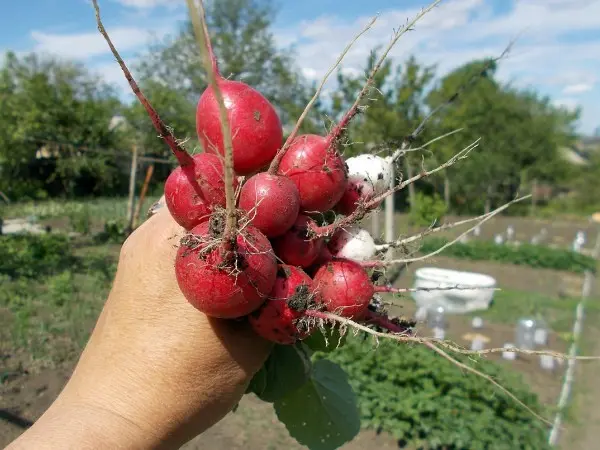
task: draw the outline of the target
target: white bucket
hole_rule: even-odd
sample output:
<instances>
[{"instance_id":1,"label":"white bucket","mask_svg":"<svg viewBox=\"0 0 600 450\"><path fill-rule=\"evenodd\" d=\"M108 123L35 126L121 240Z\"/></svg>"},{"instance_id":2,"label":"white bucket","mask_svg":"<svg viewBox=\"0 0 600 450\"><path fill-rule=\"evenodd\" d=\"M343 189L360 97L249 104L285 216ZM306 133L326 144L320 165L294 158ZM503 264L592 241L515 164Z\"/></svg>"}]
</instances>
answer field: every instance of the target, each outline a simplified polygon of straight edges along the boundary
<instances>
[{"instance_id":1,"label":"white bucket","mask_svg":"<svg viewBox=\"0 0 600 450\"><path fill-rule=\"evenodd\" d=\"M496 281L493 277L483 274L428 267L416 270L414 288L433 288L446 287L450 288L456 286L463 289L434 290L430 291L422 290L414 292L413 296L418 308L430 308L441 305L447 313L466 313L471 311L488 309L493 297Z\"/></svg>"}]
</instances>

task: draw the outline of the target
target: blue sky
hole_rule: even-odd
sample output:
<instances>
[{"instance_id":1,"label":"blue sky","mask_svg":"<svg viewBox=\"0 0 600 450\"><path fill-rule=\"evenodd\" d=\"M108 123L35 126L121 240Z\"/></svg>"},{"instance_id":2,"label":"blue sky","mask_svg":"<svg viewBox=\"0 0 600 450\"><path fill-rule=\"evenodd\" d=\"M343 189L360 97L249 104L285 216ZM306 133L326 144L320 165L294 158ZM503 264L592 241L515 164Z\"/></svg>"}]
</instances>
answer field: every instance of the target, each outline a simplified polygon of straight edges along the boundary
<instances>
[{"instance_id":1,"label":"blue sky","mask_svg":"<svg viewBox=\"0 0 600 450\"><path fill-rule=\"evenodd\" d=\"M473 58L498 55L513 37L520 35L516 46L508 58L501 63L499 74L502 80L524 87L532 87L551 97L555 104L568 108L582 106L583 112L579 129L590 134L600 123L600 0L444 0L440 6L417 24L416 28L401 39L392 54L393 60L400 61L414 53L423 63L437 64L440 75ZM381 14L374 28L357 43L344 62L343 68L352 73L362 66L370 49L388 41L392 31L428 4L427 0L276 0L279 11L273 31L277 42L282 47L291 45L295 46L297 65L307 77L317 79L322 76L355 33L375 14ZM0 51L12 50L18 52L39 51L79 60L120 88L125 96L129 95L122 75L95 27L94 15L90 0L22 0L5 2L0 20ZM125 59L133 64L152 40L161 38L175 31L186 13L185 0L100 0L105 24Z\"/></svg>"}]
</instances>

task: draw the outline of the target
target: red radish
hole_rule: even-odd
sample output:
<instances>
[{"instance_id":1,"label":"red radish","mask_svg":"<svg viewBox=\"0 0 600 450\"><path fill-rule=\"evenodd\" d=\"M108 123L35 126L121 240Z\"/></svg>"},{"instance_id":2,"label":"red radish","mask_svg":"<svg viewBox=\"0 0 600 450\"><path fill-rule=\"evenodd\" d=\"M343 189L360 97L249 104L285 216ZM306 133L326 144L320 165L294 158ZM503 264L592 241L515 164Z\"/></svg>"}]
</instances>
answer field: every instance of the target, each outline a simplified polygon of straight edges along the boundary
<instances>
[{"instance_id":1,"label":"red radish","mask_svg":"<svg viewBox=\"0 0 600 450\"><path fill-rule=\"evenodd\" d=\"M240 193L239 207L248 213L251 223L269 238L281 235L290 229L298 217L300 205L300 199L297 187L289 178L277 175L272 175L265 172L252 176L243 186Z\"/></svg>"},{"instance_id":2,"label":"red radish","mask_svg":"<svg viewBox=\"0 0 600 450\"><path fill-rule=\"evenodd\" d=\"M290 177L299 189L301 204L301 210L307 212L324 212L329 210L339 201L343 194L347 183L347 174L344 161L335 150L330 148L331 137L324 137L316 135L303 135L296 137L283 156L278 168L278 173Z\"/></svg>"},{"instance_id":3,"label":"red radish","mask_svg":"<svg viewBox=\"0 0 600 450\"><path fill-rule=\"evenodd\" d=\"M241 175L251 174L264 167L271 161L282 144L283 134L282 126L276 111L269 101L260 93L243 82L227 80L219 76L217 82L222 93L227 110L232 134L234 170ZM222 130L220 122L218 105L213 90L209 87L202 94L197 105L196 124L198 136L206 152L224 154Z\"/></svg>"},{"instance_id":4,"label":"red radish","mask_svg":"<svg viewBox=\"0 0 600 450\"><path fill-rule=\"evenodd\" d=\"M334 258L328 247L329 246L324 245L311 267L309 273L315 273L321 266L330 261Z\"/></svg>"},{"instance_id":5,"label":"red radish","mask_svg":"<svg viewBox=\"0 0 600 450\"><path fill-rule=\"evenodd\" d=\"M312 265L324 247L324 242L323 238L317 238L313 239L308 237L308 229L309 225L317 226L315 221L306 215L300 214L297 218L293 226L284 234L273 241L273 246L278 257L287 264L305 268Z\"/></svg>"},{"instance_id":6,"label":"red radish","mask_svg":"<svg viewBox=\"0 0 600 450\"><path fill-rule=\"evenodd\" d=\"M347 216L353 213L359 205L359 201L364 198L363 193L363 186L354 182L349 181L345 190L339 202L335 205L334 210L339 213Z\"/></svg>"},{"instance_id":7,"label":"red radish","mask_svg":"<svg viewBox=\"0 0 600 450\"><path fill-rule=\"evenodd\" d=\"M249 322L256 333L268 340L281 344L293 344L298 340L307 338L311 331L297 322L303 317L303 312L307 309L312 300L312 279L299 268L287 265L279 265L275 285L269 296L270 297L259 309L249 316Z\"/></svg>"},{"instance_id":8,"label":"red radish","mask_svg":"<svg viewBox=\"0 0 600 450\"><path fill-rule=\"evenodd\" d=\"M347 259L334 259L320 268L313 278L313 284L318 301L322 302L328 310L341 316L360 320L367 310L369 303L375 292L373 285L368 274L360 264Z\"/></svg>"},{"instance_id":9,"label":"red radish","mask_svg":"<svg viewBox=\"0 0 600 450\"><path fill-rule=\"evenodd\" d=\"M216 155L202 153L193 156L194 180L191 180L181 167L174 169L167 179L164 188L166 205L176 222L188 230L200 223L208 220L215 206L225 207L225 191L223 165L221 158ZM234 180L234 190L238 181Z\"/></svg>"},{"instance_id":10,"label":"red radish","mask_svg":"<svg viewBox=\"0 0 600 450\"><path fill-rule=\"evenodd\" d=\"M203 222L191 230L191 234L182 239L182 243L178 251L175 266L177 281L182 292L188 301L199 310L209 316L223 318L236 318L244 316L260 307L273 287L275 281L277 266L274 254L267 238L254 227L249 225L236 236L235 261L226 261L221 243L214 229L215 220L210 222Z\"/></svg>"}]
</instances>

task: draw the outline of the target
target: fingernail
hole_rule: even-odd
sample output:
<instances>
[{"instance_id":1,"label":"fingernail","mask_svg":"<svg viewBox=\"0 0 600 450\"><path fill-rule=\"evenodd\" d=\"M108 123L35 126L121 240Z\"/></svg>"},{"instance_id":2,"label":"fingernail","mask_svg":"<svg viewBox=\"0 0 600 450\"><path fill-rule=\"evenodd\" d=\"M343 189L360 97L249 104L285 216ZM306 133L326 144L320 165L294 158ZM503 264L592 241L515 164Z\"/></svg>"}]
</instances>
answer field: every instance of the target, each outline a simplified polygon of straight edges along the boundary
<instances>
[{"instance_id":1,"label":"fingernail","mask_svg":"<svg viewBox=\"0 0 600 450\"><path fill-rule=\"evenodd\" d=\"M152 216L157 213L159 209L165 206L165 199L164 194L161 198L150 207L147 213L147 218L151 217Z\"/></svg>"}]
</instances>

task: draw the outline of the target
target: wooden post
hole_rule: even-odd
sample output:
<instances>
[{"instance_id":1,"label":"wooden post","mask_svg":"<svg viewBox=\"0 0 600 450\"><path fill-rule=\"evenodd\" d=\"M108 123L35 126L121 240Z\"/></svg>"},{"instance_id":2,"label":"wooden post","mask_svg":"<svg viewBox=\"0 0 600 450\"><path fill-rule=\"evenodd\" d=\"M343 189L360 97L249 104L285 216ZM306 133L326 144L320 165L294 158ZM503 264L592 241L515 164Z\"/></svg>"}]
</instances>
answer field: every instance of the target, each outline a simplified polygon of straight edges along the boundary
<instances>
[{"instance_id":1,"label":"wooden post","mask_svg":"<svg viewBox=\"0 0 600 450\"><path fill-rule=\"evenodd\" d=\"M538 191L538 186L537 179L534 178L532 181L531 191L531 203L530 214L531 216L535 216L536 212L536 208Z\"/></svg>"},{"instance_id":2,"label":"wooden post","mask_svg":"<svg viewBox=\"0 0 600 450\"><path fill-rule=\"evenodd\" d=\"M132 224L132 230L136 227L140 214L143 203L148 189L149 183L153 173L154 169L154 165L152 163L147 169L145 178L140 194L134 216Z\"/></svg>"},{"instance_id":3,"label":"wooden post","mask_svg":"<svg viewBox=\"0 0 600 450\"><path fill-rule=\"evenodd\" d=\"M380 215L381 209L378 205L373 211L371 215L371 218L372 236L376 239L380 238L381 228L380 219Z\"/></svg>"},{"instance_id":4,"label":"wooden post","mask_svg":"<svg viewBox=\"0 0 600 450\"><path fill-rule=\"evenodd\" d=\"M448 171L444 171L444 200L446 207L447 211L450 212L451 204L451 188L449 176L447 172Z\"/></svg>"},{"instance_id":5,"label":"wooden post","mask_svg":"<svg viewBox=\"0 0 600 450\"><path fill-rule=\"evenodd\" d=\"M395 217L394 198L394 194L390 194L385 199L385 240L388 242L392 242L396 240L394 222ZM395 181L395 176L394 165L392 165L391 172L391 177L390 188L394 187ZM390 260L393 259L393 248L389 248L386 253L386 259Z\"/></svg>"},{"instance_id":6,"label":"wooden post","mask_svg":"<svg viewBox=\"0 0 600 450\"><path fill-rule=\"evenodd\" d=\"M412 208L415 206L416 196L415 187L414 183L410 183L408 186L409 196L409 207L412 212ZM405 158L405 167L407 175L407 179L408 179L412 178L414 174L412 166L408 158L406 156Z\"/></svg>"},{"instance_id":7,"label":"wooden post","mask_svg":"<svg viewBox=\"0 0 600 450\"><path fill-rule=\"evenodd\" d=\"M132 156L130 173L129 190L128 202L127 217L127 229L129 234L133 229L134 209L135 187L137 167L137 159L138 151L137 146L135 143L132 148Z\"/></svg>"}]
</instances>

